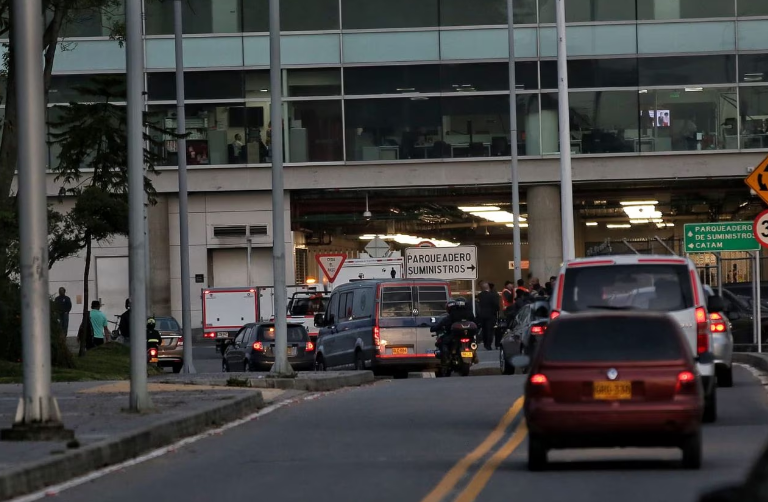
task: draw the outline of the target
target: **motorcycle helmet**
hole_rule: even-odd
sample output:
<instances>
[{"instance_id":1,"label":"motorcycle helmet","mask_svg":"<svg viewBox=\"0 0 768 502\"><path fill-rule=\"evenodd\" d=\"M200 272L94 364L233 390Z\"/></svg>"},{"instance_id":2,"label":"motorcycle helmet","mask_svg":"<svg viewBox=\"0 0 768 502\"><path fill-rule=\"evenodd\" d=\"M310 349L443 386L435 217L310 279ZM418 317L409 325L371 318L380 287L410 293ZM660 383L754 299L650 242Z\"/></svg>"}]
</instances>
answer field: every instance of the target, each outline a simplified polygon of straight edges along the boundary
<instances>
[{"instance_id":1,"label":"motorcycle helmet","mask_svg":"<svg viewBox=\"0 0 768 502\"><path fill-rule=\"evenodd\" d=\"M450 300L446 303L446 307L445 308L447 313L450 313L456 306L456 302L452 300Z\"/></svg>"},{"instance_id":2,"label":"motorcycle helmet","mask_svg":"<svg viewBox=\"0 0 768 502\"><path fill-rule=\"evenodd\" d=\"M466 307L466 300L462 297L458 297L454 302L456 306L457 307L461 308Z\"/></svg>"},{"instance_id":3,"label":"motorcycle helmet","mask_svg":"<svg viewBox=\"0 0 768 502\"><path fill-rule=\"evenodd\" d=\"M147 320L147 328L153 329L154 327L155 329L156 322L153 318L151 318Z\"/></svg>"}]
</instances>

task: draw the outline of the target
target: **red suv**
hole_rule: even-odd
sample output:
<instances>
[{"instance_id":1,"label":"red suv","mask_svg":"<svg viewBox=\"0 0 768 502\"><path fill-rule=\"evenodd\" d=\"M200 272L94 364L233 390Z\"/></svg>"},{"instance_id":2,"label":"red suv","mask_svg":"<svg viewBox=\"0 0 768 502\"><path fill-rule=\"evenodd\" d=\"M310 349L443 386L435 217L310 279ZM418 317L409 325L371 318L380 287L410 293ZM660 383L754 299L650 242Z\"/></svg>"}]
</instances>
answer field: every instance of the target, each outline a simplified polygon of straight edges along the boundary
<instances>
[{"instance_id":1,"label":"red suv","mask_svg":"<svg viewBox=\"0 0 768 502\"><path fill-rule=\"evenodd\" d=\"M530 433L529 438L528 465L530 470L540 470L546 467L548 451L552 449L603 447L670 447L683 449L683 465L690 469L698 469L702 463L701 428L704 400L701 379L685 336L676 320L667 314L627 312L577 314L560 318L551 322L532 362L525 355L517 358L516 367L531 363L530 373L525 387L525 414Z\"/></svg>"}]
</instances>

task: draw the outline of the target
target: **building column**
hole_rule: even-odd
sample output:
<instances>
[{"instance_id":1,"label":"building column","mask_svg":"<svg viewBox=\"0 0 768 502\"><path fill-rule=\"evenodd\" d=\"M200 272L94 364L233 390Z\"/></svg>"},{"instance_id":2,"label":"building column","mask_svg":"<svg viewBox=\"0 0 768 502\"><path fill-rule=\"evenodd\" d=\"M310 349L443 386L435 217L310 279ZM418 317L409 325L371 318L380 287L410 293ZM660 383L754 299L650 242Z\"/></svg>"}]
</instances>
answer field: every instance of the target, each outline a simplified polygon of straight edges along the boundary
<instances>
[{"instance_id":1,"label":"building column","mask_svg":"<svg viewBox=\"0 0 768 502\"><path fill-rule=\"evenodd\" d=\"M560 189L555 185L542 185L528 188L526 198L528 214L528 236L531 273L541 281L542 285L548 280L550 276L557 275L563 260L562 249L562 233L560 195Z\"/></svg>"}]
</instances>

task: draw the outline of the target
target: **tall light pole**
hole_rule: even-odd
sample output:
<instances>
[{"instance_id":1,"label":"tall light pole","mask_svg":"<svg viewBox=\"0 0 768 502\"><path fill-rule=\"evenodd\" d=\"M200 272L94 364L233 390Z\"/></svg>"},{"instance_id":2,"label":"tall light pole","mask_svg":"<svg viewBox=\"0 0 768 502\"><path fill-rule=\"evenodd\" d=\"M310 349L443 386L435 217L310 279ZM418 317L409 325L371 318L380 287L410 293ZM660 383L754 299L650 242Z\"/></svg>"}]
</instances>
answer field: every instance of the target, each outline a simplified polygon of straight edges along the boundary
<instances>
[{"instance_id":1,"label":"tall light pole","mask_svg":"<svg viewBox=\"0 0 768 502\"><path fill-rule=\"evenodd\" d=\"M563 260L567 261L575 258L574 228L572 182L570 127L567 63L566 30L565 21L565 0L556 0L556 12L558 57L557 61L558 73L559 133L561 176L561 205Z\"/></svg>"},{"instance_id":2,"label":"tall light pole","mask_svg":"<svg viewBox=\"0 0 768 502\"><path fill-rule=\"evenodd\" d=\"M179 194L179 238L182 312L182 324L184 347L182 373L196 373L193 361L191 326L190 274L189 253L188 184L186 153L185 94L184 75L182 9L181 0L174 0L174 17L176 81L177 117L177 143Z\"/></svg>"},{"instance_id":3,"label":"tall light pole","mask_svg":"<svg viewBox=\"0 0 768 502\"><path fill-rule=\"evenodd\" d=\"M140 412L150 409L152 405L148 392L147 383L146 327L147 315L147 283L144 216L145 212L143 118L144 60L142 33L142 0L125 0L126 26L127 122L129 221L129 247L130 295L132 302L130 321L131 329L131 379L129 403L131 411Z\"/></svg>"},{"instance_id":4,"label":"tall light pole","mask_svg":"<svg viewBox=\"0 0 768 502\"><path fill-rule=\"evenodd\" d=\"M16 94L18 105L18 192L20 239L21 308L23 365L23 396L19 402L13 427L2 431L1 438L7 440L50 440L75 436L73 432L64 430L57 402L51 393L50 315L49 299L47 198L46 192L46 152L40 138L45 136L45 110L42 56L42 6L40 0L14 0L12 14L14 51L13 62L17 80Z\"/></svg>"},{"instance_id":5,"label":"tall light pole","mask_svg":"<svg viewBox=\"0 0 768 502\"><path fill-rule=\"evenodd\" d=\"M522 267L520 220L520 205L518 159L517 127L516 84L515 51L514 28L514 13L513 0L507 0L508 41L509 49L509 60L510 114L511 173L512 208L513 218L513 243L514 277L515 283L522 278Z\"/></svg>"},{"instance_id":6,"label":"tall light pole","mask_svg":"<svg viewBox=\"0 0 768 502\"><path fill-rule=\"evenodd\" d=\"M280 36L280 21L279 0L269 0L270 66L271 106L271 148L272 172L273 260L275 327L276 338L275 349L275 362L270 373L275 376L291 376L295 374L287 358L287 295L286 274L284 196L283 157L283 126Z\"/></svg>"}]
</instances>

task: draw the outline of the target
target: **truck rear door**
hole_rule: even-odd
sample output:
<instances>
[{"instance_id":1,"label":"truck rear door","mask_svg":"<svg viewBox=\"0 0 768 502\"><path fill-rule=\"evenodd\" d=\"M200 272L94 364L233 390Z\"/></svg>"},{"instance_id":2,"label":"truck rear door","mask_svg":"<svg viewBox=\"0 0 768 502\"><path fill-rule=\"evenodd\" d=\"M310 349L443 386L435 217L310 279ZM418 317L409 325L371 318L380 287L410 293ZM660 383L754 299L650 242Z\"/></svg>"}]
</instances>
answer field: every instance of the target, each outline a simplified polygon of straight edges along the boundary
<instances>
[{"instance_id":1,"label":"truck rear door","mask_svg":"<svg viewBox=\"0 0 768 502\"><path fill-rule=\"evenodd\" d=\"M243 325L256 322L258 313L258 305L255 290L210 290L205 292L204 301L204 326L206 331L211 330L231 331L240 329Z\"/></svg>"}]
</instances>

